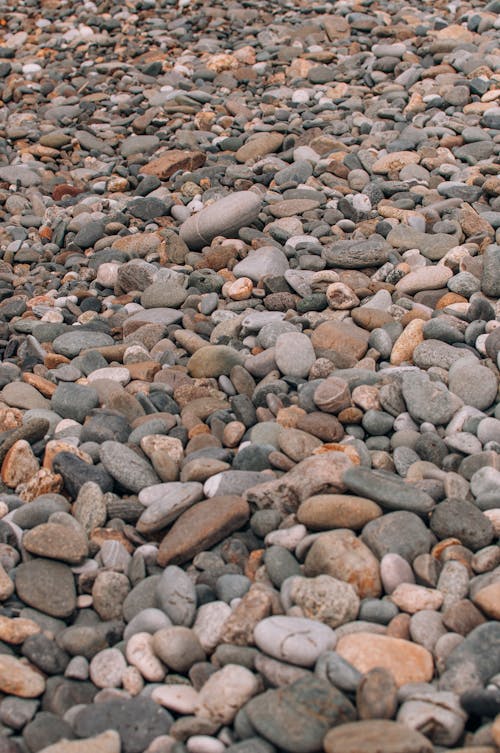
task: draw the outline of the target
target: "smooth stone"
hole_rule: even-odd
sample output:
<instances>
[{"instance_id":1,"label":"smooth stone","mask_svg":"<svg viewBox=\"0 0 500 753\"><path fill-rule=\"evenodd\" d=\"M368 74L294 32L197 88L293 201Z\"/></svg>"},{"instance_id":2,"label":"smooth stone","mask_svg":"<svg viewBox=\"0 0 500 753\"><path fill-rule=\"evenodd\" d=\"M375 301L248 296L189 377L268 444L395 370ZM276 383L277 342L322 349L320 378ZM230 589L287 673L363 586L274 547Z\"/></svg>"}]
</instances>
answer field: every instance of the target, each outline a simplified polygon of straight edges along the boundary
<instances>
[{"instance_id":1,"label":"smooth stone","mask_svg":"<svg viewBox=\"0 0 500 753\"><path fill-rule=\"evenodd\" d=\"M121 740L118 732L110 729L99 735L87 738L86 740L62 740L39 750L39 753L120 753L121 749Z\"/></svg>"},{"instance_id":2,"label":"smooth stone","mask_svg":"<svg viewBox=\"0 0 500 753\"><path fill-rule=\"evenodd\" d=\"M258 194L251 191L239 191L222 198L193 215L182 224L180 230L180 238L193 250L197 250L210 243L212 239L218 235L222 235L228 238L235 237L241 227L251 225L256 218L261 206L261 200Z\"/></svg>"},{"instance_id":3,"label":"smooth stone","mask_svg":"<svg viewBox=\"0 0 500 753\"><path fill-rule=\"evenodd\" d=\"M156 590L158 603L160 607L167 615L174 625L180 625L188 627L193 623L196 612L196 604L197 600L195 587L192 581L186 573L180 568L174 565L166 567L159 579Z\"/></svg>"},{"instance_id":4,"label":"smooth stone","mask_svg":"<svg viewBox=\"0 0 500 753\"><path fill-rule=\"evenodd\" d=\"M187 364L188 372L192 377L199 378L218 377L222 375L229 375L233 367L242 363L242 356L234 349L224 345L208 345L200 348L192 355Z\"/></svg>"},{"instance_id":5,"label":"smooth stone","mask_svg":"<svg viewBox=\"0 0 500 753\"><path fill-rule=\"evenodd\" d=\"M489 545L494 537L494 529L490 520L472 503L466 500L450 498L445 500L437 505L433 511L430 526L432 531L441 539L452 537L458 538L464 546L474 551Z\"/></svg>"},{"instance_id":6,"label":"smooth stone","mask_svg":"<svg viewBox=\"0 0 500 753\"><path fill-rule=\"evenodd\" d=\"M431 742L421 733L410 728L404 723L382 719L369 719L341 725L330 730L323 741L324 750L328 753L383 753L431 753L435 750Z\"/></svg>"},{"instance_id":7,"label":"smooth stone","mask_svg":"<svg viewBox=\"0 0 500 753\"><path fill-rule=\"evenodd\" d=\"M79 737L86 738L113 729L118 733L122 743L122 753L142 753L157 736L167 734L173 720L172 716L160 706L149 699L140 697L130 699L104 701L100 703L85 706L76 716L73 723L74 730Z\"/></svg>"},{"instance_id":8,"label":"smooth stone","mask_svg":"<svg viewBox=\"0 0 500 753\"><path fill-rule=\"evenodd\" d=\"M439 688L443 690L451 690L456 693L461 693L476 688L483 688L491 678L500 672L500 659L498 649L500 638L500 622L492 621L475 628L449 653L445 661L445 670L439 680Z\"/></svg>"},{"instance_id":9,"label":"smooth stone","mask_svg":"<svg viewBox=\"0 0 500 753\"><path fill-rule=\"evenodd\" d=\"M465 359L461 359L450 366L448 386L450 391L459 397L465 405L474 407L480 410L485 410L491 405L497 396L498 390L498 381L492 370L479 364L475 361ZM477 384L481 384L481 390L477 389Z\"/></svg>"},{"instance_id":10,"label":"smooth stone","mask_svg":"<svg viewBox=\"0 0 500 753\"><path fill-rule=\"evenodd\" d=\"M285 333L277 336L275 347L275 357L276 365L285 376L304 378L308 375L311 367L316 359L314 349L309 338L305 334L297 333Z\"/></svg>"},{"instance_id":11,"label":"smooth stone","mask_svg":"<svg viewBox=\"0 0 500 753\"><path fill-rule=\"evenodd\" d=\"M407 511L395 511L384 515L368 523L362 531L361 538L380 560L386 555L392 553L398 554L410 563L420 554L427 554L430 550L433 538L428 528L420 517L414 513Z\"/></svg>"},{"instance_id":12,"label":"smooth stone","mask_svg":"<svg viewBox=\"0 0 500 753\"><path fill-rule=\"evenodd\" d=\"M207 718L218 724L230 724L240 708L246 704L257 692L259 688L259 683L256 675L246 668L233 664L227 664L223 668L212 674L210 676L199 692L196 710L196 715L202 718Z\"/></svg>"},{"instance_id":13,"label":"smooth stone","mask_svg":"<svg viewBox=\"0 0 500 753\"><path fill-rule=\"evenodd\" d=\"M347 528L354 531L359 530L372 520L382 515L382 510L376 503L369 499L346 494L324 494L311 497L303 501L297 511L297 519L311 530L328 530L334 528Z\"/></svg>"},{"instance_id":14,"label":"smooth stone","mask_svg":"<svg viewBox=\"0 0 500 753\"><path fill-rule=\"evenodd\" d=\"M332 531L321 533L314 541L307 554L304 566L304 572L308 577L326 574L351 584L360 598L377 597L381 595L381 585L378 561L370 550L361 539L357 538L353 532L346 529L338 529Z\"/></svg>"},{"instance_id":15,"label":"smooth stone","mask_svg":"<svg viewBox=\"0 0 500 753\"><path fill-rule=\"evenodd\" d=\"M200 482L172 482L144 488L139 494L139 501L147 507L136 523L137 530L141 533L148 534L164 528L186 510L203 497L203 488Z\"/></svg>"},{"instance_id":16,"label":"smooth stone","mask_svg":"<svg viewBox=\"0 0 500 753\"><path fill-rule=\"evenodd\" d=\"M149 463L132 450L125 446L113 441L105 441L100 448L100 458L106 471L120 484L127 489L136 493L147 487L157 484L160 480Z\"/></svg>"},{"instance_id":17,"label":"smooth stone","mask_svg":"<svg viewBox=\"0 0 500 753\"><path fill-rule=\"evenodd\" d=\"M191 559L198 553L209 548L243 526L249 518L250 512L248 502L237 496L230 495L226 496L215 496L210 499L197 503L184 512L174 523L160 545L158 556L158 563L162 568L169 564L181 564Z\"/></svg>"},{"instance_id":18,"label":"smooth stone","mask_svg":"<svg viewBox=\"0 0 500 753\"><path fill-rule=\"evenodd\" d=\"M26 604L44 613L54 617L67 618L72 614L76 607L76 593L73 575L69 567L61 562L54 562L50 560L38 558L21 564L16 568L15 579L16 589L19 596Z\"/></svg>"},{"instance_id":19,"label":"smooth stone","mask_svg":"<svg viewBox=\"0 0 500 753\"><path fill-rule=\"evenodd\" d=\"M82 385L67 383L60 383L54 393L51 399L51 409L64 418L72 419L82 424L87 415L95 408L99 407L99 396L96 390L86 386Z\"/></svg>"},{"instance_id":20,"label":"smooth stone","mask_svg":"<svg viewBox=\"0 0 500 753\"><path fill-rule=\"evenodd\" d=\"M97 348L114 344L114 340L111 336L101 332L72 328L72 331L62 334L55 338L52 344L54 352L65 356L68 358L73 358L79 355L82 350Z\"/></svg>"},{"instance_id":21,"label":"smooth stone","mask_svg":"<svg viewBox=\"0 0 500 753\"><path fill-rule=\"evenodd\" d=\"M360 632L342 636L339 640L336 649L340 656L350 663L364 674L377 667L381 667L387 670L393 677L398 687L412 682L429 682L432 678L434 671L434 666L432 655L424 648L406 640L373 633Z\"/></svg>"},{"instance_id":22,"label":"smooth stone","mask_svg":"<svg viewBox=\"0 0 500 753\"><path fill-rule=\"evenodd\" d=\"M329 728L351 721L355 718L355 709L347 698L340 691L333 687L325 680L313 677L306 677L277 690L268 690L250 701L244 708L250 720L251 724L262 737L288 753L314 753L321 750L324 737Z\"/></svg>"},{"instance_id":23,"label":"smooth stone","mask_svg":"<svg viewBox=\"0 0 500 753\"><path fill-rule=\"evenodd\" d=\"M65 525L49 522L34 527L23 536L23 545L28 552L39 556L63 561L69 564L79 564L88 554L88 545L87 538L83 531Z\"/></svg>"},{"instance_id":24,"label":"smooth stone","mask_svg":"<svg viewBox=\"0 0 500 753\"><path fill-rule=\"evenodd\" d=\"M197 662L201 662L205 660L205 652L199 640L194 631L183 626L175 625L177 626L163 627L154 633L153 642L153 648L155 653L162 662L172 671L184 674Z\"/></svg>"},{"instance_id":25,"label":"smooth stone","mask_svg":"<svg viewBox=\"0 0 500 753\"><path fill-rule=\"evenodd\" d=\"M327 264L330 268L357 269L362 269L366 267L379 267L387 262L391 248L389 244L382 238L378 236L374 236L371 240L347 240L337 241L326 247L322 253L322 257L326 260Z\"/></svg>"},{"instance_id":26,"label":"smooth stone","mask_svg":"<svg viewBox=\"0 0 500 753\"><path fill-rule=\"evenodd\" d=\"M278 615L262 620L256 627L254 631L254 639L257 647L269 655L281 660L300 666L312 666L320 654L334 648L336 639L333 631L326 625L311 619ZM303 637L307 635L307 642Z\"/></svg>"},{"instance_id":27,"label":"smooth stone","mask_svg":"<svg viewBox=\"0 0 500 753\"><path fill-rule=\"evenodd\" d=\"M417 372L408 372L403 375L402 388L402 393L406 403L408 411L413 418L421 422L429 422L435 425L447 424L458 410L462 407L463 403L461 399L453 393L449 391L443 383L431 381L427 375Z\"/></svg>"},{"instance_id":28,"label":"smooth stone","mask_svg":"<svg viewBox=\"0 0 500 753\"><path fill-rule=\"evenodd\" d=\"M425 492L403 481L393 474L383 471L372 470L358 466L354 466L346 471L343 476L343 480L348 489L356 494L363 495L380 504L382 508L393 511L398 510L404 510L421 514L425 514L431 511L435 505L433 498Z\"/></svg>"},{"instance_id":29,"label":"smooth stone","mask_svg":"<svg viewBox=\"0 0 500 753\"><path fill-rule=\"evenodd\" d=\"M232 270L234 275L238 278L247 277L251 280L256 283L262 278L267 275L278 276L284 275L289 268L289 263L285 254L278 248L274 246L263 246L259 248L250 250L245 258L237 263Z\"/></svg>"}]
</instances>

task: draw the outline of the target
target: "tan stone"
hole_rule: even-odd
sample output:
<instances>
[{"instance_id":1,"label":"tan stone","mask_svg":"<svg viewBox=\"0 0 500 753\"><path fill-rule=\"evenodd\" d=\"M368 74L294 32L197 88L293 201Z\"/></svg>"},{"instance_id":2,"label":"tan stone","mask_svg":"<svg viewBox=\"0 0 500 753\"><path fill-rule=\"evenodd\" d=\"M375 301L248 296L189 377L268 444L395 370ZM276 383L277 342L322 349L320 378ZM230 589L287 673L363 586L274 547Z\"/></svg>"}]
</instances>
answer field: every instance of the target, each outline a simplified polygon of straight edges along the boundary
<instances>
[{"instance_id":1,"label":"tan stone","mask_svg":"<svg viewBox=\"0 0 500 753\"><path fill-rule=\"evenodd\" d=\"M8 695L12 695L23 698L35 698L41 695L45 689L45 681L42 675L36 671L29 665L9 655L0 655L0 692Z\"/></svg>"},{"instance_id":2,"label":"tan stone","mask_svg":"<svg viewBox=\"0 0 500 753\"><path fill-rule=\"evenodd\" d=\"M148 175L153 175L157 177L161 180L166 180L178 170L191 171L203 166L207 157L202 151L193 151L193 152L175 149L172 149L157 157L141 168L141 172Z\"/></svg>"},{"instance_id":3,"label":"tan stone","mask_svg":"<svg viewBox=\"0 0 500 753\"><path fill-rule=\"evenodd\" d=\"M40 626L32 620L21 618L11 618L0 616L0 640L4 641L7 643L16 645L22 643L30 636L41 632Z\"/></svg>"},{"instance_id":4,"label":"tan stone","mask_svg":"<svg viewBox=\"0 0 500 753\"><path fill-rule=\"evenodd\" d=\"M329 307L335 310L344 310L351 309L359 305L360 302L358 297L350 287L341 282L334 282L327 287L326 294Z\"/></svg>"},{"instance_id":5,"label":"tan stone","mask_svg":"<svg viewBox=\"0 0 500 753\"><path fill-rule=\"evenodd\" d=\"M432 753L434 749L433 745L424 735L402 723L388 720L372 719L339 725L328 732L323 743L324 753ZM467 751L475 750L467 747Z\"/></svg>"},{"instance_id":6,"label":"tan stone","mask_svg":"<svg viewBox=\"0 0 500 753\"><path fill-rule=\"evenodd\" d=\"M448 280L453 276L453 272L448 266L442 265L430 266L422 267L404 276L396 285L397 292L403 295L412 295L420 291L427 290L433 290L445 287Z\"/></svg>"},{"instance_id":7,"label":"tan stone","mask_svg":"<svg viewBox=\"0 0 500 753\"><path fill-rule=\"evenodd\" d=\"M494 620L500 620L500 582L495 582L479 590L476 594L473 600L477 607L479 607L486 616Z\"/></svg>"},{"instance_id":8,"label":"tan stone","mask_svg":"<svg viewBox=\"0 0 500 753\"><path fill-rule=\"evenodd\" d=\"M146 361L134 363L126 364L126 367L129 372L131 380L140 380L148 382L153 381L155 374L161 369L161 365L155 361Z\"/></svg>"},{"instance_id":9,"label":"tan stone","mask_svg":"<svg viewBox=\"0 0 500 753\"><path fill-rule=\"evenodd\" d=\"M177 464L181 463L184 457L184 449L181 441L174 437L156 434L143 437L140 441L141 448L150 459L153 454L159 452L167 456Z\"/></svg>"},{"instance_id":10,"label":"tan stone","mask_svg":"<svg viewBox=\"0 0 500 753\"><path fill-rule=\"evenodd\" d=\"M28 482L39 469L39 463L33 452L29 443L25 440L18 440L8 451L2 464L1 473L2 482L11 488L15 488L20 484Z\"/></svg>"},{"instance_id":11,"label":"tan stone","mask_svg":"<svg viewBox=\"0 0 500 753\"><path fill-rule=\"evenodd\" d=\"M221 636L221 642L237 645L245 646L253 643L253 633L255 628L259 622L270 615L272 611L272 598L268 589L264 586L260 584L254 584L243 597L224 624Z\"/></svg>"},{"instance_id":12,"label":"tan stone","mask_svg":"<svg viewBox=\"0 0 500 753\"><path fill-rule=\"evenodd\" d=\"M3 601L7 599L13 594L14 590L14 584L2 564L0 562L0 601Z\"/></svg>"},{"instance_id":13,"label":"tan stone","mask_svg":"<svg viewBox=\"0 0 500 753\"><path fill-rule=\"evenodd\" d=\"M228 286L225 291L228 297L233 300L244 300L251 297L253 290L253 283L248 277L241 277L234 281L227 284Z\"/></svg>"},{"instance_id":14,"label":"tan stone","mask_svg":"<svg viewBox=\"0 0 500 753\"><path fill-rule=\"evenodd\" d=\"M291 470L279 478L275 480L254 486L246 491L246 499L260 509L274 508L285 514L295 512L302 501L315 494L326 493L336 493L346 490L342 479L345 471L352 466L352 461L342 452L328 452L322 456L308 458L300 462Z\"/></svg>"},{"instance_id":15,"label":"tan stone","mask_svg":"<svg viewBox=\"0 0 500 753\"><path fill-rule=\"evenodd\" d=\"M160 567L164 567L168 564L180 564L190 560L199 552L208 549L221 540L240 528L248 519L250 512L248 503L241 497L231 495L215 497L195 504L179 517L168 532L161 543L158 554L158 563Z\"/></svg>"},{"instance_id":16,"label":"tan stone","mask_svg":"<svg viewBox=\"0 0 500 753\"><path fill-rule=\"evenodd\" d=\"M390 597L393 602L403 611L413 614L419 611L426 610L438 611L442 605L444 600L444 595L441 591L410 583L401 583L395 588Z\"/></svg>"},{"instance_id":17,"label":"tan stone","mask_svg":"<svg viewBox=\"0 0 500 753\"><path fill-rule=\"evenodd\" d=\"M297 511L297 519L311 530L328 530L338 528L347 528L355 531L363 528L366 523L382 515L382 510L376 503L371 500L346 494L324 494L310 497L302 502Z\"/></svg>"},{"instance_id":18,"label":"tan stone","mask_svg":"<svg viewBox=\"0 0 500 753\"><path fill-rule=\"evenodd\" d=\"M379 174L386 174L390 172L398 172L405 166L413 164L418 164L420 161L420 156L417 152L403 151L389 153L376 160L372 166L372 172Z\"/></svg>"},{"instance_id":19,"label":"tan stone","mask_svg":"<svg viewBox=\"0 0 500 753\"><path fill-rule=\"evenodd\" d=\"M0 407L0 431L2 432L21 427L23 420L23 412L17 408L13 408L2 405Z\"/></svg>"},{"instance_id":20,"label":"tan stone","mask_svg":"<svg viewBox=\"0 0 500 753\"><path fill-rule=\"evenodd\" d=\"M119 733L113 730L107 730L99 735L83 740L68 740L64 739L40 750L39 753L118 753L122 750L121 745L121 739Z\"/></svg>"},{"instance_id":21,"label":"tan stone","mask_svg":"<svg viewBox=\"0 0 500 753\"><path fill-rule=\"evenodd\" d=\"M378 309L366 307L352 309L351 316L354 322L361 327L370 331L383 326L383 325L394 321L394 318L388 313Z\"/></svg>"},{"instance_id":22,"label":"tan stone","mask_svg":"<svg viewBox=\"0 0 500 753\"><path fill-rule=\"evenodd\" d=\"M341 657L350 663L363 674L377 667L382 667L388 670L393 676L398 687L409 683L428 682L432 679L434 671L433 660L431 653L423 647L412 642L396 638L363 632L343 636L337 643L336 650Z\"/></svg>"},{"instance_id":23,"label":"tan stone","mask_svg":"<svg viewBox=\"0 0 500 753\"><path fill-rule=\"evenodd\" d=\"M93 464L92 458L88 454L76 447L72 444L63 440L50 440L45 447L43 462L42 467L52 471L52 465L54 457L61 452L67 452L74 455L88 464L91 465Z\"/></svg>"},{"instance_id":24,"label":"tan stone","mask_svg":"<svg viewBox=\"0 0 500 753\"><path fill-rule=\"evenodd\" d=\"M27 383L36 388L43 395L48 398L52 397L58 386L49 380L35 374L29 373L31 372L27 372L22 375L23 382Z\"/></svg>"},{"instance_id":25,"label":"tan stone","mask_svg":"<svg viewBox=\"0 0 500 753\"><path fill-rule=\"evenodd\" d=\"M21 499L26 502L31 502L39 496L43 494L54 493L60 492L63 486L63 477L59 474L55 474L45 468L41 468L30 480L25 483L21 484L16 488L16 492Z\"/></svg>"},{"instance_id":26,"label":"tan stone","mask_svg":"<svg viewBox=\"0 0 500 753\"><path fill-rule=\"evenodd\" d=\"M351 397L349 387L347 382L335 376L331 376L324 380L316 389L313 396L314 402L321 411L334 414L338 413L351 405Z\"/></svg>"},{"instance_id":27,"label":"tan stone","mask_svg":"<svg viewBox=\"0 0 500 753\"><path fill-rule=\"evenodd\" d=\"M244 163L251 160L259 159L267 154L276 152L280 147L284 139L284 135L276 132L265 132L259 133L247 140L243 146L238 149L235 155L237 162Z\"/></svg>"},{"instance_id":28,"label":"tan stone","mask_svg":"<svg viewBox=\"0 0 500 753\"><path fill-rule=\"evenodd\" d=\"M23 537L23 545L27 551L38 556L58 560L72 564L79 564L88 554L88 546L87 539L84 533L72 527L58 523L45 523L26 531Z\"/></svg>"},{"instance_id":29,"label":"tan stone","mask_svg":"<svg viewBox=\"0 0 500 753\"><path fill-rule=\"evenodd\" d=\"M368 547L349 530L339 528L320 535L313 543L307 555L304 566L304 571L307 576L314 576L326 574L351 584L361 598L381 596L382 590L379 562Z\"/></svg>"},{"instance_id":30,"label":"tan stone","mask_svg":"<svg viewBox=\"0 0 500 753\"><path fill-rule=\"evenodd\" d=\"M389 362L393 365L400 365L405 362L412 362L413 354L415 349L424 339L423 330L424 320L417 318L409 322L402 333L397 339L393 346Z\"/></svg>"},{"instance_id":31,"label":"tan stone","mask_svg":"<svg viewBox=\"0 0 500 753\"><path fill-rule=\"evenodd\" d=\"M357 361L364 356L368 348L368 343L369 333L353 324L333 320L329 320L320 324L313 332L311 338L312 345L316 351L320 349L326 349L333 350L346 357L354 357Z\"/></svg>"}]
</instances>

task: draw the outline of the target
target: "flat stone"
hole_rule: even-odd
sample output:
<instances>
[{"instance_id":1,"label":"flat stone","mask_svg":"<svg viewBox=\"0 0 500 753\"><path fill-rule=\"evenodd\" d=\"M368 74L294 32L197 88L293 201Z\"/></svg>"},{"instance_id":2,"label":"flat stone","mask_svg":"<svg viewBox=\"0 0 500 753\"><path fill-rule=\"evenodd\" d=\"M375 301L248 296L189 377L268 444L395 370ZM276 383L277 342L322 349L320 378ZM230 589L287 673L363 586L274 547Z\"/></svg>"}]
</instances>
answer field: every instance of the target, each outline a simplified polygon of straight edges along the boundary
<instances>
[{"instance_id":1,"label":"flat stone","mask_svg":"<svg viewBox=\"0 0 500 753\"><path fill-rule=\"evenodd\" d=\"M150 464L131 449L116 442L112 441L106 441L101 445L100 452L100 458L105 468L112 477L127 489L136 493L140 492L144 488L159 483L159 479Z\"/></svg>"},{"instance_id":2,"label":"flat stone","mask_svg":"<svg viewBox=\"0 0 500 753\"><path fill-rule=\"evenodd\" d=\"M88 544L85 534L69 526L56 523L46 523L33 528L23 536L23 546L31 553L39 556L63 561L69 564L79 564L88 554Z\"/></svg>"},{"instance_id":3,"label":"flat stone","mask_svg":"<svg viewBox=\"0 0 500 753\"><path fill-rule=\"evenodd\" d=\"M365 524L382 515L382 509L370 499L346 494L325 494L310 497L302 502L297 511L297 519L311 530L327 530L335 528L347 528L355 531L363 528Z\"/></svg>"},{"instance_id":4,"label":"flat stone","mask_svg":"<svg viewBox=\"0 0 500 753\"><path fill-rule=\"evenodd\" d=\"M258 282L262 278L267 275L278 276L284 275L289 268L288 259L282 251L274 246L263 246L259 248L250 250L246 257L235 265L232 271L237 278L247 277L254 282Z\"/></svg>"},{"instance_id":5,"label":"flat stone","mask_svg":"<svg viewBox=\"0 0 500 753\"><path fill-rule=\"evenodd\" d=\"M35 698L41 695L45 689L45 681L43 677L40 673L35 671L15 657L4 654L0 656L0 691L5 694L23 698Z\"/></svg>"},{"instance_id":6,"label":"flat stone","mask_svg":"<svg viewBox=\"0 0 500 753\"><path fill-rule=\"evenodd\" d=\"M402 723L383 719L371 719L341 725L328 732L323 742L325 753L431 753L434 749L433 745L424 735Z\"/></svg>"},{"instance_id":7,"label":"flat stone","mask_svg":"<svg viewBox=\"0 0 500 753\"><path fill-rule=\"evenodd\" d=\"M195 378L216 377L223 375L229 375L233 367L242 363L242 356L234 349L224 345L208 345L198 349L190 358L187 366L189 374Z\"/></svg>"},{"instance_id":8,"label":"flat stone","mask_svg":"<svg viewBox=\"0 0 500 753\"><path fill-rule=\"evenodd\" d=\"M216 496L192 506L177 519L161 543L158 555L158 563L162 568L169 564L181 564L191 559L198 553L209 548L240 528L248 519L250 512L248 503L240 497L232 496Z\"/></svg>"},{"instance_id":9,"label":"flat stone","mask_svg":"<svg viewBox=\"0 0 500 753\"><path fill-rule=\"evenodd\" d=\"M383 265L388 259L391 247L382 237L375 237L370 240L347 240L337 241L323 249L322 256L330 268L355 269L362 269L366 267L378 267Z\"/></svg>"},{"instance_id":10,"label":"flat stone","mask_svg":"<svg viewBox=\"0 0 500 753\"><path fill-rule=\"evenodd\" d=\"M402 393L411 417L421 422L429 422L435 425L447 424L463 404L461 399L453 393L449 391L443 383L431 381L428 376L422 373L409 372L404 374L402 384Z\"/></svg>"},{"instance_id":11,"label":"flat stone","mask_svg":"<svg viewBox=\"0 0 500 753\"><path fill-rule=\"evenodd\" d=\"M345 696L328 682L314 677L308 677L276 690L268 690L250 701L244 708L252 725L261 737L289 753L314 753L321 750L323 738L330 728L351 721L355 718L355 710Z\"/></svg>"},{"instance_id":12,"label":"flat stone","mask_svg":"<svg viewBox=\"0 0 500 753\"><path fill-rule=\"evenodd\" d=\"M120 753L121 749L121 740L118 732L110 729L99 735L83 740L62 740L46 747L40 749L39 753Z\"/></svg>"},{"instance_id":13,"label":"flat stone","mask_svg":"<svg viewBox=\"0 0 500 753\"><path fill-rule=\"evenodd\" d=\"M248 191L240 191L220 199L192 216L183 223L180 229L180 237L191 249L197 250L210 243L212 239L218 235L223 235L228 238L234 237L240 228L251 224L257 217L261 204L261 200L258 194Z\"/></svg>"},{"instance_id":14,"label":"flat stone","mask_svg":"<svg viewBox=\"0 0 500 753\"><path fill-rule=\"evenodd\" d=\"M428 682L432 679L434 668L432 656L426 649L409 641L382 635L360 632L341 637L337 644L336 650L340 656L350 663L363 674L377 667L382 667L391 673L398 687L409 683Z\"/></svg>"},{"instance_id":15,"label":"flat stone","mask_svg":"<svg viewBox=\"0 0 500 753\"><path fill-rule=\"evenodd\" d=\"M165 152L158 157L154 159L140 169L143 174L155 176L164 181L169 179L174 173L180 170L185 171L191 171L203 166L206 160L206 155L200 151L188 151L173 149ZM128 152L127 142L131 144L132 138L123 141L122 150L125 146ZM143 139L152 137L139 137ZM135 140L139 139L136 135Z\"/></svg>"},{"instance_id":16,"label":"flat stone","mask_svg":"<svg viewBox=\"0 0 500 753\"><path fill-rule=\"evenodd\" d=\"M15 583L18 596L28 605L46 614L56 617L65 618L70 616L76 607L76 593L73 575L69 567L62 563L40 558L23 563L16 568Z\"/></svg>"},{"instance_id":17,"label":"flat stone","mask_svg":"<svg viewBox=\"0 0 500 753\"><path fill-rule=\"evenodd\" d=\"M254 631L254 640L258 648L277 659L301 666L312 666L320 654L335 647L335 634L328 626L315 620L304 618L283 616L279 615L264 619L257 625Z\"/></svg>"},{"instance_id":18,"label":"flat stone","mask_svg":"<svg viewBox=\"0 0 500 753\"><path fill-rule=\"evenodd\" d=\"M347 470L343 476L343 480L349 490L372 499L387 510L405 510L421 514L430 512L435 506L433 498L425 492L406 482L391 473L373 470L359 466L355 466Z\"/></svg>"},{"instance_id":19,"label":"flat stone","mask_svg":"<svg viewBox=\"0 0 500 753\"><path fill-rule=\"evenodd\" d=\"M106 346L115 344L111 336L101 332L73 328L71 332L64 333L55 338L52 345L55 352L70 358L74 358L83 350Z\"/></svg>"}]
</instances>

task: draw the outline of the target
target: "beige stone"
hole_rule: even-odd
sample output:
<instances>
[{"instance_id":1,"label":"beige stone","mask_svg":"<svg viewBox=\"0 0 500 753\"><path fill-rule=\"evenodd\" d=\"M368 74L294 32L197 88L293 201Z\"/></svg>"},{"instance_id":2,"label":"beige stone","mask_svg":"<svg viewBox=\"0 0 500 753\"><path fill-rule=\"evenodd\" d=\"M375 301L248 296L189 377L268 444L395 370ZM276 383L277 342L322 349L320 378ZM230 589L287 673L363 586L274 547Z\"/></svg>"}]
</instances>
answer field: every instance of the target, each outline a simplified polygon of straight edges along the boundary
<instances>
[{"instance_id":1,"label":"beige stone","mask_svg":"<svg viewBox=\"0 0 500 753\"><path fill-rule=\"evenodd\" d=\"M382 509L373 500L346 494L325 494L310 497L302 502L297 512L297 519L313 531L340 528L347 528L353 530L359 530L372 520L382 515Z\"/></svg>"},{"instance_id":2,"label":"beige stone","mask_svg":"<svg viewBox=\"0 0 500 753\"><path fill-rule=\"evenodd\" d=\"M377 667L382 667L388 670L393 676L398 687L408 683L428 682L432 679L434 671L433 660L431 653L423 647L406 640L371 633L362 632L343 636L337 643L336 650L341 657L350 663L363 674Z\"/></svg>"},{"instance_id":3,"label":"beige stone","mask_svg":"<svg viewBox=\"0 0 500 753\"><path fill-rule=\"evenodd\" d=\"M379 563L369 548L351 531L344 529L339 529L320 535L313 544L306 557L304 568L306 576L326 574L351 584L355 589L360 598L381 596L382 590Z\"/></svg>"},{"instance_id":4,"label":"beige stone","mask_svg":"<svg viewBox=\"0 0 500 753\"><path fill-rule=\"evenodd\" d=\"M41 695L45 690L45 680L41 673L35 670L29 665L12 656L6 655L0 655L0 692L8 695L12 695L23 698L35 698Z\"/></svg>"},{"instance_id":5,"label":"beige stone","mask_svg":"<svg viewBox=\"0 0 500 753\"><path fill-rule=\"evenodd\" d=\"M405 362L412 363L413 354L415 349L424 339L423 330L424 320L416 318L409 322L402 333L397 339L393 346L389 362L393 365L400 365Z\"/></svg>"},{"instance_id":6,"label":"beige stone","mask_svg":"<svg viewBox=\"0 0 500 753\"><path fill-rule=\"evenodd\" d=\"M411 583L400 583L391 594L391 600L403 611L412 614L424 610L429 610L438 611L442 605L444 600L444 594L438 590L429 588Z\"/></svg>"}]
</instances>

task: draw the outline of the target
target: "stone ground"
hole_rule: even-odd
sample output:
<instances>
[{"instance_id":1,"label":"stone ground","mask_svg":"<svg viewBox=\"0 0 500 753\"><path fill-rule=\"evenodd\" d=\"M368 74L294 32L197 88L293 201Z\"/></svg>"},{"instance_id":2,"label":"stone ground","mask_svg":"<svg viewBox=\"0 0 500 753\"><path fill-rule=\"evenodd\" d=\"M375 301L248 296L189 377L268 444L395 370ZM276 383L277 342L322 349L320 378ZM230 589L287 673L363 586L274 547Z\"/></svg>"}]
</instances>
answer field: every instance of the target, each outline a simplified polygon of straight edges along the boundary
<instances>
[{"instance_id":1,"label":"stone ground","mask_svg":"<svg viewBox=\"0 0 500 753\"><path fill-rule=\"evenodd\" d=\"M500 357L500 2L262 0L221 2L21 0L1 7L0 30L0 753L445 753L493 753L500 749L500 411L498 399Z\"/></svg>"}]
</instances>

